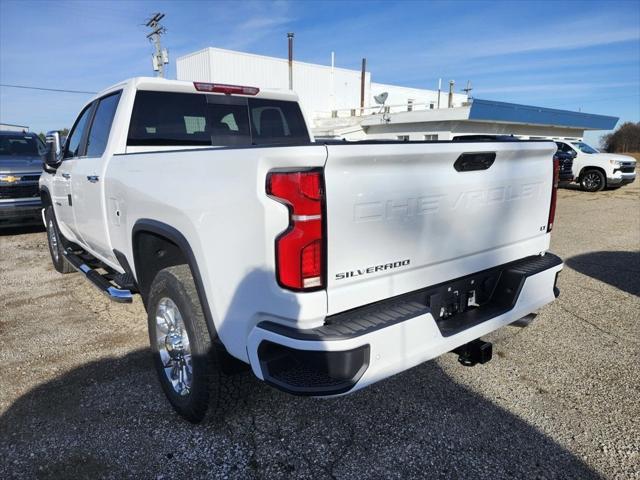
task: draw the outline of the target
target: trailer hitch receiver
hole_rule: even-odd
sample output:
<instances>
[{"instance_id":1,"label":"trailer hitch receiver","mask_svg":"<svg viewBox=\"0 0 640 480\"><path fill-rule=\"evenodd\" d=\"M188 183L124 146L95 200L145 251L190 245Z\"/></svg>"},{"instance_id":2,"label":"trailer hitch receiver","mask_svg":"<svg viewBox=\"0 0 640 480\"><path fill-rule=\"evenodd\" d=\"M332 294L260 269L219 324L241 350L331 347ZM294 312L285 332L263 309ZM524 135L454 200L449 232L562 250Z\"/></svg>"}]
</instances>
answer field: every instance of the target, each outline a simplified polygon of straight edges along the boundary
<instances>
[{"instance_id":1,"label":"trailer hitch receiver","mask_svg":"<svg viewBox=\"0 0 640 480\"><path fill-rule=\"evenodd\" d=\"M492 356L492 345L490 342L486 342L480 339L476 339L453 350L452 353L458 354L458 362L465 366L474 366L479 363L484 364L491 360Z\"/></svg>"}]
</instances>

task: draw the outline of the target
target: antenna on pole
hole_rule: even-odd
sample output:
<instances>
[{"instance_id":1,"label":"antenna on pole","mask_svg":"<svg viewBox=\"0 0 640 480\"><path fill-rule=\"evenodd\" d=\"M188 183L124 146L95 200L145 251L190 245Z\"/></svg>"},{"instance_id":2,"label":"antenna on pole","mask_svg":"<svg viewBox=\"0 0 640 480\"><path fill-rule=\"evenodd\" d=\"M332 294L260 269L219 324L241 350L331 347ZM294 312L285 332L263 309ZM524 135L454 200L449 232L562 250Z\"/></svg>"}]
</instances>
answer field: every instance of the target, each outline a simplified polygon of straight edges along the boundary
<instances>
[{"instance_id":1,"label":"antenna on pole","mask_svg":"<svg viewBox=\"0 0 640 480\"><path fill-rule=\"evenodd\" d=\"M163 49L161 45L161 36L167 32L166 28L159 23L164 18L165 14L161 13L155 13L152 17L147 20L145 26L150 28L151 32L147 34L147 38L154 44L155 50L152 56L152 62L153 70L157 73L157 77L164 78L164 65L169 64L169 58L167 48Z\"/></svg>"},{"instance_id":2,"label":"antenna on pole","mask_svg":"<svg viewBox=\"0 0 640 480\"><path fill-rule=\"evenodd\" d=\"M466 88L462 89L466 94L469 100L471 98L470 93L473 89L471 85L471 82L472 81L468 80L466 86Z\"/></svg>"}]
</instances>

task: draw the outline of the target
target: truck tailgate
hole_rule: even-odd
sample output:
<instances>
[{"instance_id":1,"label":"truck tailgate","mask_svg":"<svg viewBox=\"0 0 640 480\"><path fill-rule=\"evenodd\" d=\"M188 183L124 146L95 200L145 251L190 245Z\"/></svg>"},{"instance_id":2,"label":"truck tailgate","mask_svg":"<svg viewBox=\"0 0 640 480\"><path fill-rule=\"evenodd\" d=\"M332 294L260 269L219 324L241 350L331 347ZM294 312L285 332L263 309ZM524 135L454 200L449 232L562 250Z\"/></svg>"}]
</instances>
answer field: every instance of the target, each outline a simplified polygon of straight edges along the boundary
<instances>
[{"instance_id":1,"label":"truck tailgate","mask_svg":"<svg viewBox=\"0 0 640 480\"><path fill-rule=\"evenodd\" d=\"M328 313L332 314L459 277L545 251L549 245L547 226L551 196L553 169L552 157L557 147L551 142L363 144L329 145L325 174L327 210L327 277ZM462 153L483 153L490 159L495 151L495 160L487 169L473 163L480 170L458 171L454 166Z\"/></svg>"}]
</instances>

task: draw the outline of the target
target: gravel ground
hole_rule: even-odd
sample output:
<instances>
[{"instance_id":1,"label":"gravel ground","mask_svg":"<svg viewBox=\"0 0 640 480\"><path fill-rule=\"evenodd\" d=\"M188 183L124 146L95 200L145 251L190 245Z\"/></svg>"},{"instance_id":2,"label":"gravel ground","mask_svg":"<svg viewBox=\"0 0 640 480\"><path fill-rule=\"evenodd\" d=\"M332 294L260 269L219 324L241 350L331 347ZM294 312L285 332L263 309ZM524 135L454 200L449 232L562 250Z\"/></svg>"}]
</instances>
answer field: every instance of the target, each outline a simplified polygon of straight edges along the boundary
<instances>
[{"instance_id":1,"label":"gravel ground","mask_svg":"<svg viewBox=\"0 0 640 480\"><path fill-rule=\"evenodd\" d=\"M541 311L535 322L525 328L507 327L486 339L494 342L494 361L468 369L459 365L454 355L446 355L352 395L330 400L299 398L281 394L244 373L229 381L230 393L202 425L193 426L179 419L164 400L149 358L144 310L139 300L125 306L109 302L76 275L59 276L51 267L43 231L6 231L0 238L0 477L5 478L315 478L640 478L640 375L638 367L640 334L640 182L618 190L590 194L571 189L561 189L552 249L567 261L560 278L561 298Z\"/></svg>"}]
</instances>

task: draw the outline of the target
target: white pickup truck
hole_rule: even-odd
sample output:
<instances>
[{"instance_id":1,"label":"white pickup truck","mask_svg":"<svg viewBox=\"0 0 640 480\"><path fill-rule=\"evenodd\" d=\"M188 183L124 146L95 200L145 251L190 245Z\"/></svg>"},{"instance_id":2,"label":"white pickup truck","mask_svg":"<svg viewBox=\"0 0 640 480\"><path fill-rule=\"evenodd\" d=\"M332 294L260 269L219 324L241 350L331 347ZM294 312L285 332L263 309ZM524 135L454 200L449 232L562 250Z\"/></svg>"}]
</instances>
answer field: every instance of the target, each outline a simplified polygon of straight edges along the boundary
<instances>
[{"instance_id":1,"label":"white pickup truck","mask_svg":"<svg viewBox=\"0 0 640 480\"><path fill-rule=\"evenodd\" d=\"M548 251L554 218L557 177L552 158L557 146L549 141L469 142L364 142L327 144L313 143L295 94L237 86L136 77L103 91L82 110L63 147L54 131L48 137L49 150L40 184L52 263L61 274L77 269L106 295L119 302L131 301L132 294L140 294L147 311L151 348L163 390L174 408L191 422L202 420L212 396L220 395L218 378L237 363L249 364L256 377L277 388L297 395L328 396L352 392L452 350L466 366L489 361L492 347L478 337L528 316L557 297L556 279L563 262Z\"/></svg>"},{"instance_id":2,"label":"white pickup truck","mask_svg":"<svg viewBox=\"0 0 640 480\"><path fill-rule=\"evenodd\" d=\"M636 160L630 156L600 152L583 141L573 141L557 140L556 142L559 152L563 152L573 157L572 168L573 181L579 183L582 189L589 192L597 192L605 188L617 188L633 182L636 176Z\"/></svg>"}]
</instances>

